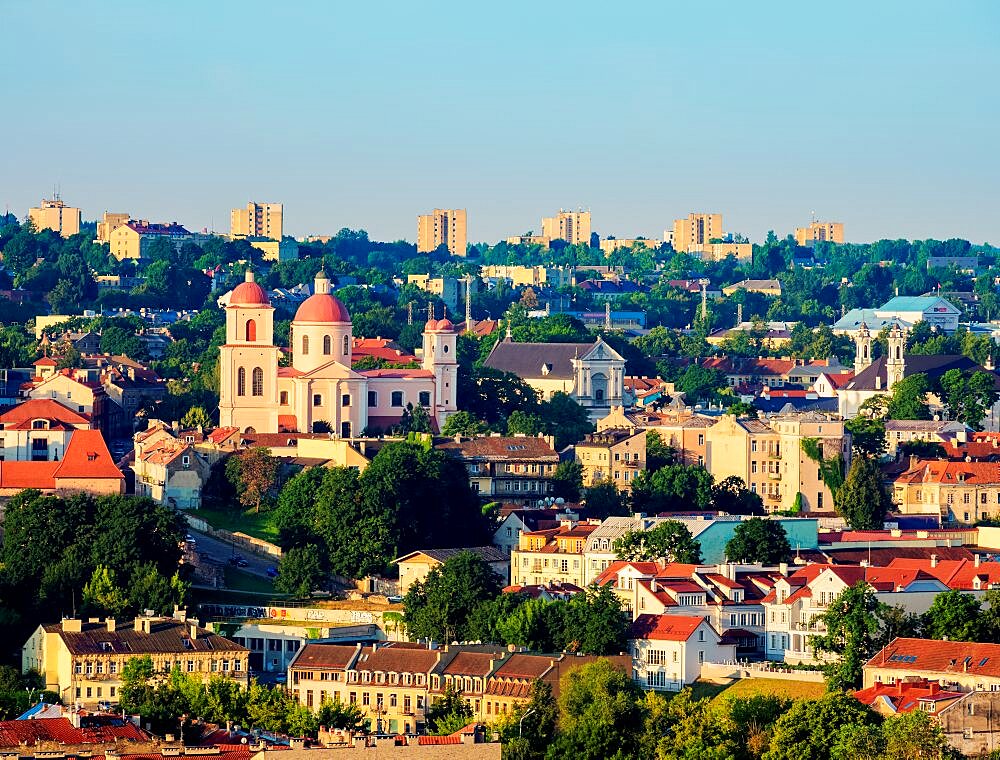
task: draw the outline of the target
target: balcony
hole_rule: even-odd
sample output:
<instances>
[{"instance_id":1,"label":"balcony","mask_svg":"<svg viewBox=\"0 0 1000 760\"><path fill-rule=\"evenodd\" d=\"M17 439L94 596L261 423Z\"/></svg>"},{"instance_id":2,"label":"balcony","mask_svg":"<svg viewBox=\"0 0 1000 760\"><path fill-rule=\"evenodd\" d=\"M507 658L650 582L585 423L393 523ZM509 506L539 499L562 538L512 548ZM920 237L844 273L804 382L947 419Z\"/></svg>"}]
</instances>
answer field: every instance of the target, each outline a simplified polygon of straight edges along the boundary
<instances>
[{"instance_id":1,"label":"balcony","mask_svg":"<svg viewBox=\"0 0 1000 760\"><path fill-rule=\"evenodd\" d=\"M781 480L781 474L779 471L767 472L767 477L771 480Z\"/></svg>"}]
</instances>

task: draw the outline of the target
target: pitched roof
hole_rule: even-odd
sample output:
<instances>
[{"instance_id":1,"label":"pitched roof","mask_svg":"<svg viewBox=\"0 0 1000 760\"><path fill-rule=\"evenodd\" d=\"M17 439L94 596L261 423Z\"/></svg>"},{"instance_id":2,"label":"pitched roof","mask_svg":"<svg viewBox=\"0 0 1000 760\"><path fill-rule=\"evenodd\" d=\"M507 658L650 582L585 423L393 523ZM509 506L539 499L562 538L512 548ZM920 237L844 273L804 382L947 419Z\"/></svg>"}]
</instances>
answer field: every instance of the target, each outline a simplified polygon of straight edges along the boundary
<instances>
[{"instance_id":1,"label":"pitched roof","mask_svg":"<svg viewBox=\"0 0 1000 760\"><path fill-rule=\"evenodd\" d=\"M99 430L76 430L71 435L62 459L55 473L55 478L96 479L124 479L121 471L116 467L102 435Z\"/></svg>"},{"instance_id":2,"label":"pitched roof","mask_svg":"<svg viewBox=\"0 0 1000 760\"><path fill-rule=\"evenodd\" d=\"M332 669L345 669L358 651L357 646L321 643L309 644L307 643L295 660L295 668Z\"/></svg>"},{"instance_id":3,"label":"pitched roof","mask_svg":"<svg viewBox=\"0 0 1000 760\"><path fill-rule=\"evenodd\" d=\"M917 374L924 374L932 381L937 379L946 372L952 369L957 369L965 372L984 371L994 376L994 388L1000 390L1000 377L996 372L985 369L972 360L962 355L923 355L907 354L904 358L904 378ZM854 379L844 387L848 390L885 390L887 385L886 356L880 356L868 367L856 375Z\"/></svg>"},{"instance_id":4,"label":"pitched roof","mask_svg":"<svg viewBox=\"0 0 1000 760\"><path fill-rule=\"evenodd\" d=\"M643 639L669 641L687 641L707 618L700 616L670 615L670 614L661 615L641 614L633 622L628 635L629 639Z\"/></svg>"},{"instance_id":5,"label":"pitched roof","mask_svg":"<svg viewBox=\"0 0 1000 760\"><path fill-rule=\"evenodd\" d=\"M922 702L942 702L958 699L964 696L963 692L943 690L938 682L923 679L913 682L900 681L894 684L876 683L869 687L851 693L854 697L864 704L873 707L878 702L893 713L906 713L918 708Z\"/></svg>"},{"instance_id":6,"label":"pitched roof","mask_svg":"<svg viewBox=\"0 0 1000 760\"><path fill-rule=\"evenodd\" d=\"M172 619L157 618L152 621L149 633L134 630L133 621L124 621L117 624L114 631L109 631L106 622L83 622L80 632L64 631L62 623L55 623L44 626L45 631L58 634L73 655L87 655L111 652L137 654L202 652L212 651L231 652L246 652L245 648L217 634L202 628L197 628L197 637L191 638L189 629L191 624Z\"/></svg>"},{"instance_id":7,"label":"pitched roof","mask_svg":"<svg viewBox=\"0 0 1000 760\"><path fill-rule=\"evenodd\" d=\"M543 676L553 665L554 658L549 656L529 654L515 653L510 656L496 669L494 676L501 678L534 679Z\"/></svg>"},{"instance_id":8,"label":"pitched roof","mask_svg":"<svg viewBox=\"0 0 1000 760\"><path fill-rule=\"evenodd\" d=\"M504 562L509 562L509 557L504 551L493 546L480 546L478 547L466 547L435 549L417 550L396 559L396 563L414 559L419 555L423 555L437 562L442 563L463 552L470 552L478 556L484 561L489 563Z\"/></svg>"},{"instance_id":9,"label":"pitched roof","mask_svg":"<svg viewBox=\"0 0 1000 760\"><path fill-rule=\"evenodd\" d=\"M1000 644L948 641L911 638L896 638L868 661L864 668L887 668L935 674L934 679L940 674L960 674L967 673L1000 679Z\"/></svg>"},{"instance_id":10,"label":"pitched roof","mask_svg":"<svg viewBox=\"0 0 1000 760\"><path fill-rule=\"evenodd\" d=\"M943 485L957 485L964 483L975 485L990 485L1000 483L1000 462L932 460L916 460L909 469L896 478L896 483L935 483Z\"/></svg>"},{"instance_id":11,"label":"pitched roof","mask_svg":"<svg viewBox=\"0 0 1000 760\"><path fill-rule=\"evenodd\" d=\"M17 747L22 745L31 746L43 743L54 743L71 745L84 744L113 743L121 740L144 741L149 740L149 735L128 721L117 718L109 720L91 721L94 725L75 727L67 717L54 717L22 720L0 721L0 747Z\"/></svg>"},{"instance_id":12,"label":"pitched roof","mask_svg":"<svg viewBox=\"0 0 1000 760\"><path fill-rule=\"evenodd\" d=\"M560 457L546 438L531 436L514 436L504 437L484 436L458 442L454 441L438 444L437 448L467 459L500 460L543 459L557 463Z\"/></svg>"},{"instance_id":13,"label":"pitched roof","mask_svg":"<svg viewBox=\"0 0 1000 760\"><path fill-rule=\"evenodd\" d=\"M523 343L506 340L500 340L494 347L484 362L485 366L502 371L509 372L523 378L572 379L575 374L571 361L586 355L597 343Z\"/></svg>"},{"instance_id":14,"label":"pitched roof","mask_svg":"<svg viewBox=\"0 0 1000 760\"><path fill-rule=\"evenodd\" d=\"M378 645L374 652L371 646L363 648L353 668L360 671L375 671L405 673L427 673L436 665L441 654L439 650L431 650L423 646L407 646L397 641Z\"/></svg>"}]
</instances>

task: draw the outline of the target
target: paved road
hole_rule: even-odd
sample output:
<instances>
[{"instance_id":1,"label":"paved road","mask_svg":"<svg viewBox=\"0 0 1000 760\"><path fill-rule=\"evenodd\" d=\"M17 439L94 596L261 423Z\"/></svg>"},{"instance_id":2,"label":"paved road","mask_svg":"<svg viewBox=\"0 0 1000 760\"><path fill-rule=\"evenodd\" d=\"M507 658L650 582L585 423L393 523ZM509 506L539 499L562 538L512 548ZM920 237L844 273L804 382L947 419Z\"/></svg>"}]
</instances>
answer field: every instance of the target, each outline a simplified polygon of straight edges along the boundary
<instances>
[{"instance_id":1,"label":"paved road","mask_svg":"<svg viewBox=\"0 0 1000 760\"><path fill-rule=\"evenodd\" d=\"M188 533L196 540L196 549L201 555L206 556L224 563L234 556L234 546L230 543L214 538L189 528ZM244 558L248 563L247 567L239 568L243 571L267 578L267 569L271 567L277 567L278 561L274 558L264 558L244 550L240 546L235 546L235 554Z\"/></svg>"}]
</instances>

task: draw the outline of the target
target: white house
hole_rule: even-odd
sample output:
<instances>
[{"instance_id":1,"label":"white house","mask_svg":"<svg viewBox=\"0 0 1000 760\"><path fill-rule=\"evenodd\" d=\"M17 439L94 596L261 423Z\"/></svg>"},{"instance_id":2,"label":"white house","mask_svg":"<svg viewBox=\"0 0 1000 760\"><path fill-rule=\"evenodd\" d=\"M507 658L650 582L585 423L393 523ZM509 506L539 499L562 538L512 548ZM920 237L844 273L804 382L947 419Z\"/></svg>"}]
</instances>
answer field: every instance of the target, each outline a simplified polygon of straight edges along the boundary
<instances>
[{"instance_id":1,"label":"white house","mask_svg":"<svg viewBox=\"0 0 1000 760\"><path fill-rule=\"evenodd\" d=\"M722 638L704 617L680 615L640 615L632 624L629 635L629 650L633 658L633 680L641 687L654 690L679 691L699 678L702 664L706 662L727 662L735 659L735 644L722 644Z\"/></svg>"}]
</instances>

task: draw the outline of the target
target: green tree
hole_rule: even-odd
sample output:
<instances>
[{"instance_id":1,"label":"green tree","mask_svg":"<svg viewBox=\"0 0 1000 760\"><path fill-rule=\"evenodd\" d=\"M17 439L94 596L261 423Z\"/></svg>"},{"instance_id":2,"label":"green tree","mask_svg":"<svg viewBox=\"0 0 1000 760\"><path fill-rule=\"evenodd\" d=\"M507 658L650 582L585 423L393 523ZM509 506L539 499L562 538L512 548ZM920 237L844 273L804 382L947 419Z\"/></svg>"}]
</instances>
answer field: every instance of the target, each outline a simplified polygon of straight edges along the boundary
<instances>
[{"instance_id":1,"label":"green tree","mask_svg":"<svg viewBox=\"0 0 1000 760\"><path fill-rule=\"evenodd\" d=\"M889 418L895 420L929 420L931 415L926 399L926 395L931 389L927 376L921 372L904 378L893 386L887 412Z\"/></svg>"},{"instance_id":2,"label":"green tree","mask_svg":"<svg viewBox=\"0 0 1000 760\"><path fill-rule=\"evenodd\" d=\"M442 696L435 698L429 707L426 714L427 725L429 733L436 735L447 735L458 731L466 726L473 718L474 714L471 706L464 700L460 691L456 689L449 682Z\"/></svg>"},{"instance_id":3,"label":"green tree","mask_svg":"<svg viewBox=\"0 0 1000 760\"><path fill-rule=\"evenodd\" d=\"M416 638L432 638L440 641L467 640L471 614L482 600L494 597L500 592L499 578L485 561L473 552L463 551L446 560L441 566L431 570L424 581L411 585L404 599L404 620L410 636Z\"/></svg>"},{"instance_id":4,"label":"green tree","mask_svg":"<svg viewBox=\"0 0 1000 760\"><path fill-rule=\"evenodd\" d=\"M619 491L613 480L598 481L584 490L584 501L588 517L602 520L610 516L622 516L628 513L625 495Z\"/></svg>"},{"instance_id":5,"label":"green tree","mask_svg":"<svg viewBox=\"0 0 1000 760\"><path fill-rule=\"evenodd\" d=\"M534 436L542 432L545 426L543 421L539 415L534 413L529 413L519 410L514 410L509 416L507 420L507 435L514 435L521 434L523 435Z\"/></svg>"},{"instance_id":6,"label":"green tree","mask_svg":"<svg viewBox=\"0 0 1000 760\"><path fill-rule=\"evenodd\" d=\"M791 557L791 549L786 532L781 523L773 520L754 517L737 525L732 538L726 543L725 552L727 559L733 562L761 563L765 565L775 565L782 562L787 562Z\"/></svg>"},{"instance_id":7,"label":"green tree","mask_svg":"<svg viewBox=\"0 0 1000 760\"><path fill-rule=\"evenodd\" d=\"M554 472L551 479L553 497L562 498L569 502L576 502L580 500L583 487L583 475L582 466L579 462L567 460L559 463Z\"/></svg>"},{"instance_id":8,"label":"green tree","mask_svg":"<svg viewBox=\"0 0 1000 760\"><path fill-rule=\"evenodd\" d=\"M953 368L944 373L938 381L950 417L966 424L975 429L981 429L982 421L998 399L995 376L990 373L979 371L968 373Z\"/></svg>"},{"instance_id":9,"label":"green tree","mask_svg":"<svg viewBox=\"0 0 1000 760\"><path fill-rule=\"evenodd\" d=\"M618 669L607 660L598 660L570 671L562 680L559 698L558 732L545 757L554 759L572 757L584 760L624 760L635 757L644 716L639 699L640 693L628 674Z\"/></svg>"},{"instance_id":10,"label":"green tree","mask_svg":"<svg viewBox=\"0 0 1000 760\"><path fill-rule=\"evenodd\" d=\"M583 439L586 435L594 430L594 425L590 422L589 413L566 393L558 391L551 396L549 400L540 404L539 413L543 423L543 433L554 436L556 449L560 450Z\"/></svg>"},{"instance_id":11,"label":"green tree","mask_svg":"<svg viewBox=\"0 0 1000 760\"><path fill-rule=\"evenodd\" d=\"M936 594L932 604L922 618L924 637L941 640L945 639L974 642L983 640L984 628L981 616L981 604L973 595L954 589Z\"/></svg>"},{"instance_id":12,"label":"green tree","mask_svg":"<svg viewBox=\"0 0 1000 760\"><path fill-rule=\"evenodd\" d=\"M763 760L830 760L838 733L846 727L877 726L880 721L879 715L853 697L833 690L818 700L800 700L793 703L790 709L779 718L775 724L770 747Z\"/></svg>"},{"instance_id":13,"label":"green tree","mask_svg":"<svg viewBox=\"0 0 1000 760\"><path fill-rule=\"evenodd\" d=\"M680 464L665 465L655 472L639 471L632 481L632 501L635 509L650 514L673 511L706 510L711 504L713 477L704 467L693 467Z\"/></svg>"},{"instance_id":14,"label":"green tree","mask_svg":"<svg viewBox=\"0 0 1000 760\"><path fill-rule=\"evenodd\" d=\"M646 470L654 472L664 466L675 462L676 458L676 450L664 442L658 431L654 430L648 430L646 436Z\"/></svg>"},{"instance_id":15,"label":"green tree","mask_svg":"<svg viewBox=\"0 0 1000 760\"><path fill-rule=\"evenodd\" d=\"M182 429L191 429L200 427L203 430L207 430L211 425L211 421L207 413L203 407L199 406L192 406L184 415L179 422Z\"/></svg>"},{"instance_id":16,"label":"green tree","mask_svg":"<svg viewBox=\"0 0 1000 760\"><path fill-rule=\"evenodd\" d=\"M134 332L115 325L105 328L101 335L100 348L103 353L138 359L146 355L143 343Z\"/></svg>"},{"instance_id":17,"label":"green tree","mask_svg":"<svg viewBox=\"0 0 1000 760\"><path fill-rule=\"evenodd\" d=\"M855 456L865 456L875 458L879 458L885 454L887 446L885 435L885 424L883 420L865 416L859 415L845 422L845 429L852 435L852 446Z\"/></svg>"},{"instance_id":18,"label":"green tree","mask_svg":"<svg viewBox=\"0 0 1000 760\"><path fill-rule=\"evenodd\" d=\"M541 760L552 741L555 733L558 714L557 704L553 696L551 684L537 679L531 685L530 698L527 703L515 706L508 721L501 728L501 739L503 743L503 757L507 760Z\"/></svg>"},{"instance_id":19,"label":"green tree","mask_svg":"<svg viewBox=\"0 0 1000 760\"><path fill-rule=\"evenodd\" d=\"M834 505L839 515L843 517L854 530L882 529L886 513L891 509L891 501L883 485L881 473L874 461L864 456L854 457L847 477L834 496Z\"/></svg>"},{"instance_id":20,"label":"green tree","mask_svg":"<svg viewBox=\"0 0 1000 760\"><path fill-rule=\"evenodd\" d=\"M430 416L426 409L420 405L415 406L409 402L402 414L398 427L400 434L405 436L410 433L432 433L432 426Z\"/></svg>"},{"instance_id":21,"label":"green tree","mask_svg":"<svg viewBox=\"0 0 1000 760\"><path fill-rule=\"evenodd\" d=\"M669 562L696 564L701 560L701 546L684 524L675 520L665 520L649 530L638 530L628 531L617 539L614 544L614 552L620 559L630 561L650 561L661 560Z\"/></svg>"},{"instance_id":22,"label":"green tree","mask_svg":"<svg viewBox=\"0 0 1000 760\"><path fill-rule=\"evenodd\" d=\"M711 489L711 502L712 508L722 513L738 515L761 515L765 514L762 501L759 495L747 488L745 483L739 476L730 476L713 485Z\"/></svg>"},{"instance_id":23,"label":"green tree","mask_svg":"<svg viewBox=\"0 0 1000 760\"><path fill-rule=\"evenodd\" d=\"M279 566L279 572L274 584L276 591L302 597L308 595L314 590L320 588L325 579L325 574L321 555L317 546L311 544L300 547L295 547L287 551L283 556Z\"/></svg>"},{"instance_id":24,"label":"green tree","mask_svg":"<svg viewBox=\"0 0 1000 760\"><path fill-rule=\"evenodd\" d=\"M278 469L278 462L267 448L255 446L233 455L227 460L225 468L226 477L236 491L240 504L247 508L253 507L255 513L259 513L261 507L276 484Z\"/></svg>"},{"instance_id":25,"label":"green tree","mask_svg":"<svg viewBox=\"0 0 1000 760\"><path fill-rule=\"evenodd\" d=\"M125 609L128 603L127 594L119 587L111 570L104 566L98 566L94 571L90 581L84 586L82 599L85 607L96 614L105 616L118 617Z\"/></svg>"},{"instance_id":26,"label":"green tree","mask_svg":"<svg viewBox=\"0 0 1000 760\"><path fill-rule=\"evenodd\" d=\"M887 717L881 727L885 742L884 754L880 756L880 760L944 760L950 756L957 757L949 749L949 744L940 724L921 709Z\"/></svg>"},{"instance_id":27,"label":"green tree","mask_svg":"<svg viewBox=\"0 0 1000 760\"><path fill-rule=\"evenodd\" d=\"M485 423L479 420L468 411L460 410L450 415L445 422L441 432L445 436L452 437L456 436L473 437L487 433L489 429Z\"/></svg>"},{"instance_id":28,"label":"green tree","mask_svg":"<svg viewBox=\"0 0 1000 760\"><path fill-rule=\"evenodd\" d=\"M827 652L836 656L837 660L825 667L829 689L859 688L862 682L863 666L879 649L880 633L884 626L883 622L888 612L888 606L878 600L874 589L864 581L860 581L839 594L830 604L827 610L817 618L826 626L826 633L812 638L812 644L817 652Z\"/></svg>"},{"instance_id":29,"label":"green tree","mask_svg":"<svg viewBox=\"0 0 1000 760\"><path fill-rule=\"evenodd\" d=\"M625 651L629 622L623 611L621 601L609 586L590 587L585 592L574 595L566 606L563 624L563 648L569 651L579 651L594 655L610 655Z\"/></svg>"}]
</instances>

